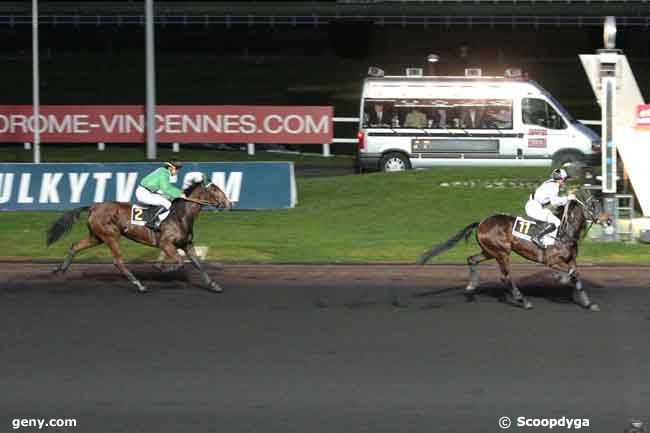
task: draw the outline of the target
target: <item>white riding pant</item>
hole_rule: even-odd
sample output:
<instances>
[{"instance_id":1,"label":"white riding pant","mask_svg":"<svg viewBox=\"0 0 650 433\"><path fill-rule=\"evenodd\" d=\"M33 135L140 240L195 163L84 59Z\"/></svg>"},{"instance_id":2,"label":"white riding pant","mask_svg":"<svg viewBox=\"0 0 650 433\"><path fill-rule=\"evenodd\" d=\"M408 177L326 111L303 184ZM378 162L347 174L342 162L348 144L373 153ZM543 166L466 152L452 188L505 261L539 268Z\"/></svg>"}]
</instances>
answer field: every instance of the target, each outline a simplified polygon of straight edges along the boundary
<instances>
[{"instance_id":1,"label":"white riding pant","mask_svg":"<svg viewBox=\"0 0 650 433\"><path fill-rule=\"evenodd\" d=\"M561 223L561 220L552 213L549 209L545 209L540 203L535 200L529 199L525 206L526 214L530 217L540 221L549 222L555 224L557 230Z\"/></svg>"},{"instance_id":2,"label":"white riding pant","mask_svg":"<svg viewBox=\"0 0 650 433\"><path fill-rule=\"evenodd\" d=\"M137 201L143 204L159 206L162 206L167 210L158 215L159 220L162 221L168 216L171 205L171 201L159 194L154 193L139 185L135 192L135 194Z\"/></svg>"}]
</instances>

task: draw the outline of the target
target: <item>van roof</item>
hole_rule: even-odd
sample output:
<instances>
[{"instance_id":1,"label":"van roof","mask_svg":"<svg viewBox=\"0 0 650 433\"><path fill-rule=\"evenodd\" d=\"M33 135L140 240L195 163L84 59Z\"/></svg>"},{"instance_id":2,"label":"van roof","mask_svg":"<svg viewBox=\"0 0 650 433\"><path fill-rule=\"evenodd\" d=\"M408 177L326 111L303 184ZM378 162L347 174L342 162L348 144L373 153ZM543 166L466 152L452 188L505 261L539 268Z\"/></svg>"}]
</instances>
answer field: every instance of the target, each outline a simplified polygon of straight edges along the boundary
<instances>
[{"instance_id":1,"label":"van roof","mask_svg":"<svg viewBox=\"0 0 650 433\"><path fill-rule=\"evenodd\" d=\"M486 85L486 89L491 88L495 90L499 88L522 89L527 89L528 92L539 93L549 96L549 93L535 81L520 78L494 77L438 76L425 76L419 77L397 76L385 76L383 77L366 77L364 81L365 85L378 84L386 84L388 88L392 87L398 83L402 85L406 84L409 88L411 83L414 88L422 88L422 86L441 84L440 89L445 88L451 88L457 85L464 88L483 85Z\"/></svg>"},{"instance_id":2,"label":"van roof","mask_svg":"<svg viewBox=\"0 0 650 433\"><path fill-rule=\"evenodd\" d=\"M513 78L501 76L440 76L436 75L428 76L408 76L398 75L392 76L377 77L369 77L366 79L371 80L398 79L409 81L411 80L418 81L491 81L517 82L528 81L522 78Z\"/></svg>"}]
</instances>

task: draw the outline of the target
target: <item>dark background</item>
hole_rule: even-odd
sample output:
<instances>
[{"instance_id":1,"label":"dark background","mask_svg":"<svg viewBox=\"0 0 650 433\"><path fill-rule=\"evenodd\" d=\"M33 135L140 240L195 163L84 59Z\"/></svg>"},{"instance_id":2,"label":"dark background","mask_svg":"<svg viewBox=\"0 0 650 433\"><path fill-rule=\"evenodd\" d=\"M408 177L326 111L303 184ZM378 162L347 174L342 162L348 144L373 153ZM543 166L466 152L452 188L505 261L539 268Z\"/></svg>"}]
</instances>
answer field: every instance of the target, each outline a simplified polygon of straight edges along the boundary
<instances>
[{"instance_id":1,"label":"dark background","mask_svg":"<svg viewBox=\"0 0 650 433\"><path fill-rule=\"evenodd\" d=\"M362 81L370 65L380 66L389 75L403 74L406 67L423 67L426 73L462 75L465 67L482 67L484 75L502 75L507 67L519 67L548 90L578 119L599 119L600 112L578 56L602 48L602 25L547 24L541 25L470 24L466 23L407 25L390 24L380 25L375 20L346 18L313 25L235 24L156 24L157 104L215 104L333 105L337 116L357 116ZM40 27L41 79L41 104L143 104L145 100L145 26L138 24L53 24L51 19ZM31 25L14 25L0 24L2 74L5 82L0 104L30 104L32 100ZM645 25L626 25L622 20L618 28L617 45L629 58L642 91L646 96L650 88L650 32ZM354 136L353 125L337 125L336 136ZM439 54L440 60L433 71L425 60L429 53Z\"/></svg>"}]
</instances>

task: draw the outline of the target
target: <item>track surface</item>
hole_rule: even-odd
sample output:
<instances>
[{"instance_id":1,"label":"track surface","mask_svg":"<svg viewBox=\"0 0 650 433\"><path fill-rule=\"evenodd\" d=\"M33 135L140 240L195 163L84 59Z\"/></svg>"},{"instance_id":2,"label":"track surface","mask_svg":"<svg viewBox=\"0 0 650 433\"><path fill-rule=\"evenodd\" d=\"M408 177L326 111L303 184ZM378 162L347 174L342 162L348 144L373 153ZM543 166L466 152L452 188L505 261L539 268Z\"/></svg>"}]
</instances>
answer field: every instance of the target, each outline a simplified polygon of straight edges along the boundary
<instances>
[{"instance_id":1,"label":"track surface","mask_svg":"<svg viewBox=\"0 0 650 433\"><path fill-rule=\"evenodd\" d=\"M484 292L475 303L465 303L460 291L467 274L463 266L443 266L211 266L211 272L227 289L219 296L195 288L193 271L162 275L148 265L133 265L133 270L152 290L148 295L136 295L110 265L73 265L68 275L54 279L47 272L51 264L2 264L0 272L0 432L37 430L11 428L12 418L77 418L78 428L41 430L90 433L147 432L299 433L496 432L500 416L589 418L591 427L580 430L603 433L622 431L631 417L650 418L650 267L582 268L587 289L604 311L592 314L566 301L566 290L535 265L514 268L520 286L536 306L529 312L499 302L495 267L483 267ZM408 308L395 308L389 304L393 291ZM508 431L550 431L542 428L512 427Z\"/></svg>"}]
</instances>

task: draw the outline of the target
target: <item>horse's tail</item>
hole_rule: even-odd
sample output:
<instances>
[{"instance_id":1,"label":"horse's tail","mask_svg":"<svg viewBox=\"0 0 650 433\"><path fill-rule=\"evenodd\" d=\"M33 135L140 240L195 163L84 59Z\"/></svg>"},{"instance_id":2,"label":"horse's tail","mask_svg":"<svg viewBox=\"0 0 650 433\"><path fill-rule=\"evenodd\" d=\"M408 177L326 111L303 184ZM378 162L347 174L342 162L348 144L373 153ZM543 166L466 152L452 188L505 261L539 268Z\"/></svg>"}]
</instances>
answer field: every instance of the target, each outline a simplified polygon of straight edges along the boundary
<instances>
[{"instance_id":1,"label":"horse's tail","mask_svg":"<svg viewBox=\"0 0 650 433\"><path fill-rule=\"evenodd\" d=\"M451 238L445 242L434 246L430 249L422 254L418 260L416 264L422 265L429 261L433 257L438 255L450 249L462 239L468 240L467 239L476 228L479 224L479 222L475 222L468 225Z\"/></svg>"},{"instance_id":2,"label":"horse's tail","mask_svg":"<svg viewBox=\"0 0 650 433\"><path fill-rule=\"evenodd\" d=\"M91 207L81 207L69 211L65 213L55 222L51 225L47 231L46 243L48 247L62 237L65 233L69 232L73 225L80 216L81 213L89 209Z\"/></svg>"}]
</instances>

